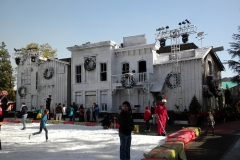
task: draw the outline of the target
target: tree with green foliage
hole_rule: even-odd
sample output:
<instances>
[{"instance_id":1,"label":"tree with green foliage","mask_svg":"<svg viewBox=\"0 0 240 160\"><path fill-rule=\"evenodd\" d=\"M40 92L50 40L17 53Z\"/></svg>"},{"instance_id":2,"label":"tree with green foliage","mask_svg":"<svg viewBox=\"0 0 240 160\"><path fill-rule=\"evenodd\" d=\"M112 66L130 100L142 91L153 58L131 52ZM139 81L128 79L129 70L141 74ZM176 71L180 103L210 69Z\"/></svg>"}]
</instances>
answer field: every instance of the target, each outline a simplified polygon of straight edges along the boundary
<instances>
[{"instance_id":1,"label":"tree with green foliage","mask_svg":"<svg viewBox=\"0 0 240 160\"><path fill-rule=\"evenodd\" d=\"M54 58L58 55L56 54L57 50L55 49L54 51L52 48L48 43L40 45L36 43L32 43L28 44L25 48L21 48L24 50L32 49L34 51L41 51L43 53L43 57L48 58Z\"/></svg>"},{"instance_id":2,"label":"tree with green foliage","mask_svg":"<svg viewBox=\"0 0 240 160\"><path fill-rule=\"evenodd\" d=\"M0 91L4 91L2 90L8 91L8 99L15 101L16 97L15 91L13 91L14 83L16 79L16 78L13 74L13 70L10 59L10 56L8 52L5 48L6 46L4 42L2 42L2 45L0 47Z\"/></svg>"},{"instance_id":3,"label":"tree with green foliage","mask_svg":"<svg viewBox=\"0 0 240 160\"><path fill-rule=\"evenodd\" d=\"M230 90L227 84L226 85L226 89L224 93L225 99L225 107L230 107L231 103L232 105L233 98Z\"/></svg>"},{"instance_id":4,"label":"tree with green foliage","mask_svg":"<svg viewBox=\"0 0 240 160\"><path fill-rule=\"evenodd\" d=\"M198 100L195 95L194 95L190 103L189 108L189 112L192 114L198 114L202 109L202 108Z\"/></svg>"},{"instance_id":5,"label":"tree with green foliage","mask_svg":"<svg viewBox=\"0 0 240 160\"><path fill-rule=\"evenodd\" d=\"M235 42L230 42L230 46L231 48L227 50L228 52L232 57L232 59L235 58L237 58L237 60L229 60L225 63L228 64L229 68L235 72L233 73L235 73L237 74L233 77L232 77L231 81L236 83L240 84L240 34L237 34L233 34L232 37L234 41L235 39ZM239 33L240 33L240 26L238 26L238 29Z\"/></svg>"}]
</instances>

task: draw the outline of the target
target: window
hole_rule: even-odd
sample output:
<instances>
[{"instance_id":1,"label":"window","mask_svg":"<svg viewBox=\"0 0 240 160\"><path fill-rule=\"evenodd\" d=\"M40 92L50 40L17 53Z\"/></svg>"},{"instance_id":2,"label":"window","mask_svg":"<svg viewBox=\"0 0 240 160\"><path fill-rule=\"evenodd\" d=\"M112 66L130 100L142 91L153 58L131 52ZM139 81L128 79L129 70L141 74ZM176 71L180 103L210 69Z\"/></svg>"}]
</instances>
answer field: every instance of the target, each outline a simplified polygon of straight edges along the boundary
<instances>
[{"instance_id":1,"label":"window","mask_svg":"<svg viewBox=\"0 0 240 160\"><path fill-rule=\"evenodd\" d=\"M107 91L100 91L100 102L101 100L100 106L100 110L104 112L105 111L107 111Z\"/></svg>"},{"instance_id":2,"label":"window","mask_svg":"<svg viewBox=\"0 0 240 160\"><path fill-rule=\"evenodd\" d=\"M26 73L21 73L21 85L26 85L27 83L27 77Z\"/></svg>"},{"instance_id":3,"label":"window","mask_svg":"<svg viewBox=\"0 0 240 160\"><path fill-rule=\"evenodd\" d=\"M100 66L101 64L100 78L101 81L107 81L107 67L106 63L101 63Z\"/></svg>"},{"instance_id":4,"label":"window","mask_svg":"<svg viewBox=\"0 0 240 160\"><path fill-rule=\"evenodd\" d=\"M122 74L129 73L129 63L123 63L122 66Z\"/></svg>"},{"instance_id":5,"label":"window","mask_svg":"<svg viewBox=\"0 0 240 160\"><path fill-rule=\"evenodd\" d=\"M76 83L81 83L81 65L77 66L76 67Z\"/></svg>"}]
</instances>

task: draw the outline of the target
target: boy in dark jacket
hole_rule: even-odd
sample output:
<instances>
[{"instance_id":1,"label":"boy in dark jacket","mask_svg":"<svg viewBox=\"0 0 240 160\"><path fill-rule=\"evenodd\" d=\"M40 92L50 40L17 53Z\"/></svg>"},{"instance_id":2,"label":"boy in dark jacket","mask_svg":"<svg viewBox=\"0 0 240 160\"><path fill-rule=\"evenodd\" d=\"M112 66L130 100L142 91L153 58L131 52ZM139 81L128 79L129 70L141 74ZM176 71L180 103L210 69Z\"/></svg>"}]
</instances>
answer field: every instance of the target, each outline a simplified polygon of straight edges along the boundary
<instances>
[{"instance_id":1,"label":"boy in dark jacket","mask_svg":"<svg viewBox=\"0 0 240 160\"><path fill-rule=\"evenodd\" d=\"M130 108L130 103L126 101L122 103L122 110L118 118L120 127L119 129L120 145L120 159L123 160L130 159L130 155L131 137L131 133L133 130L136 131L131 113L129 112Z\"/></svg>"},{"instance_id":2,"label":"boy in dark jacket","mask_svg":"<svg viewBox=\"0 0 240 160\"><path fill-rule=\"evenodd\" d=\"M22 120L23 126L22 130L25 130L26 128L26 121L28 114L27 113L28 109L26 105L24 104L26 103L22 103L21 106L21 111L20 112L22 116Z\"/></svg>"},{"instance_id":3,"label":"boy in dark jacket","mask_svg":"<svg viewBox=\"0 0 240 160\"><path fill-rule=\"evenodd\" d=\"M47 120L49 111L50 110L46 109L44 110L44 114L42 118L41 119L40 124L40 128L39 132L35 132L35 133L29 135L29 140L31 137L32 136L38 134L40 134L42 131L43 128L45 131L46 142L47 140L48 142L48 131L46 127Z\"/></svg>"}]
</instances>

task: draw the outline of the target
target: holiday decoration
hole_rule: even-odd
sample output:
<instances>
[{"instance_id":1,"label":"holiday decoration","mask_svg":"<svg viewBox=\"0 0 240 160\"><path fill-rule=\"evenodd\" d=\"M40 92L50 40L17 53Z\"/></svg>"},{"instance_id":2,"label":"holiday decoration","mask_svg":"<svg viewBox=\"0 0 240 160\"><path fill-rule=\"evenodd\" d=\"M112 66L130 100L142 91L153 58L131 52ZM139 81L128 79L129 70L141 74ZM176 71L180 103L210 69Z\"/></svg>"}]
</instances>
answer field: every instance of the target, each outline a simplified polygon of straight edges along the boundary
<instances>
[{"instance_id":1,"label":"holiday decoration","mask_svg":"<svg viewBox=\"0 0 240 160\"><path fill-rule=\"evenodd\" d=\"M87 71L91 71L95 69L96 65L95 59L93 57L89 57L85 59L84 63L84 67Z\"/></svg>"},{"instance_id":2,"label":"holiday decoration","mask_svg":"<svg viewBox=\"0 0 240 160\"><path fill-rule=\"evenodd\" d=\"M45 79L51 79L53 76L54 72L53 68L49 68L45 69L45 70L43 74Z\"/></svg>"},{"instance_id":3,"label":"holiday decoration","mask_svg":"<svg viewBox=\"0 0 240 160\"><path fill-rule=\"evenodd\" d=\"M133 75L134 74L129 73L125 73L122 77L122 78L121 82L123 87L127 89L132 88L134 86L135 82Z\"/></svg>"},{"instance_id":4,"label":"holiday decoration","mask_svg":"<svg viewBox=\"0 0 240 160\"><path fill-rule=\"evenodd\" d=\"M23 85L18 88L18 93L20 97L25 97L27 94L27 90L26 86L23 86Z\"/></svg>"},{"instance_id":5,"label":"holiday decoration","mask_svg":"<svg viewBox=\"0 0 240 160\"><path fill-rule=\"evenodd\" d=\"M165 80L166 85L170 88L172 89L175 88L180 85L180 73L174 73L172 72L168 74ZM175 78L176 84L171 84L170 80L171 76L173 78Z\"/></svg>"}]
</instances>

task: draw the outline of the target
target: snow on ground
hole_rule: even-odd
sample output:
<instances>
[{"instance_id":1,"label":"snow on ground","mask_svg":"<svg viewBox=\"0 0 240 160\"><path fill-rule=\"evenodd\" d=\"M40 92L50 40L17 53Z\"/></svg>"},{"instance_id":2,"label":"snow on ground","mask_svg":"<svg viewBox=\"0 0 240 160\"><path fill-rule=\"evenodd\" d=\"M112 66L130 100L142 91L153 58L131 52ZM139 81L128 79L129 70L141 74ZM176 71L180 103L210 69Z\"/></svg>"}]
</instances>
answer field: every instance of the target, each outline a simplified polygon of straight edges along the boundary
<instances>
[{"instance_id":1,"label":"snow on ground","mask_svg":"<svg viewBox=\"0 0 240 160\"><path fill-rule=\"evenodd\" d=\"M0 136L2 144L2 150L0 150L0 159L5 160L16 160L14 159L23 160L41 160L45 159L50 160L64 160L68 159L73 160L116 160L120 159L119 154L120 142L118 134L118 130L111 129L105 130L100 126L90 127L92 126L85 126L65 124L48 124L47 126L49 134L48 133L50 142L45 142L45 133L44 129L40 135L32 136L30 141L28 137L30 133L37 132L39 129L39 123L27 123L27 130L21 130L23 124L19 123L7 123L2 126L2 131L0 132ZM166 140L166 138L162 136L153 136L133 134L132 136L131 155L131 160L141 160L143 157L143 153L148 153L152 149L158 145L163 144Z\"/></svg>"}]
</instances>

